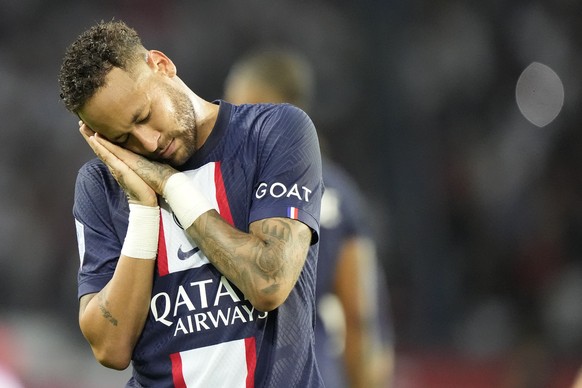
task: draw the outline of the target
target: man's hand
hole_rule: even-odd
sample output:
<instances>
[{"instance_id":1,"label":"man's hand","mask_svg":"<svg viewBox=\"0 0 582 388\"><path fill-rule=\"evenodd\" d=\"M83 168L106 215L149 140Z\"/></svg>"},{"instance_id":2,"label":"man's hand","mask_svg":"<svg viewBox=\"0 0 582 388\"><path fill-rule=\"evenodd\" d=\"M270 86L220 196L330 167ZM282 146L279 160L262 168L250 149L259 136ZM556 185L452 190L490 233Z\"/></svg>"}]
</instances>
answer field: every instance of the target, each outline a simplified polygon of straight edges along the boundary
<instances>
[{"instance_id":1,"label":"man's hand","mask_svg":"<svg viewBox=\"0 0 582 388\"><path fill-rule=\"evenodd\" d=\"M167 165L151 161L140 155L114 144L93 131L86 125L82 122L79 122L80 128L80 132L96 154L108 167L111 173L126 193L130 202L137 203L147 206L157 206L157 198L156 193L162 194L166 182L169 177L178 171Z\"/></svg>"}]
</instances>

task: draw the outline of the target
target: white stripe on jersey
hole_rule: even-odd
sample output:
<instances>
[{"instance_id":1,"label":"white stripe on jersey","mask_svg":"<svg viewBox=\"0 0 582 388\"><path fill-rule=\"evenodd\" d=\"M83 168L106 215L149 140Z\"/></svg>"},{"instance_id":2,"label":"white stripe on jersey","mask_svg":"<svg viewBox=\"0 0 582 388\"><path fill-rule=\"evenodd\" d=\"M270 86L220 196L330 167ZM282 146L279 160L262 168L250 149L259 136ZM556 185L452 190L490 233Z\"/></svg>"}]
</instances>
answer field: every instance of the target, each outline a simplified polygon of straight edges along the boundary
<instances>
[{"instance_id":1,"label":"white stripe on jersey","mask_svg":"<svg viewBox=\"0 0 582 388\"><path fill-rule=\"evenodd\" d=\"M172 273L202 266L210 262L201 251L196 250L197 246L187 233L182 230L178 225L174 216L168 204L162 199L160 204L162 217L162 222L164 226L164 235L168 264L168 272ZM216 164L212 162L205 165L195 170L185 171L184 173L193 180L198 189L210 202L218 212L219 208L216 194L215 173Z\"/></svg>"},{"instance_id":2,"label":"white stripe on jersey","mask_svg":"<svg viewBox=\"0 0 582 388\"><path fill-rule=\"evenodd\" d=\"M247 346L254 347L254 341L242 339L185 351L172 355L174 381L177 386L182 386L189 388L225 387L234 388L245 388L255 380L252 376L246 376L250 373L254 374L255 360L256 355L254 349L248 351ZM207 365L221 365L220 370L208 368Z\"/></svg>"},{"instance_id":3,"label":"white stripe on jersey","mask_svg":"<svg viewBox=\"0 0 582 388\"><path fill-rule=\"evenodd\" d=\"M76 231L78 248L80 263L80 267L82 267L84 258L85 250L84 225L76 219L75 220Z\"/></svg>"}]
</instances>

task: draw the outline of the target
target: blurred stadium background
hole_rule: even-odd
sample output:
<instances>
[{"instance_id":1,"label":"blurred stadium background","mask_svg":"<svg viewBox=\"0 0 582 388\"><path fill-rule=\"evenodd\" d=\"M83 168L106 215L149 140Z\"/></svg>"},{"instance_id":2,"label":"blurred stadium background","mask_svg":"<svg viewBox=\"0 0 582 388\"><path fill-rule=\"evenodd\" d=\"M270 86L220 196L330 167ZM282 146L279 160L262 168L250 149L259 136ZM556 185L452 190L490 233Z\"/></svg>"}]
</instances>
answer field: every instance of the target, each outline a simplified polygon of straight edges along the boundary
<instances>
[{"instance_id":1,"label":"blurred stadium background","mask_svg":"<svg viewBox=\"0 0 582 388\"><path fill-rule=\"evenodd\" d=\"M0 0L0 190L0 375L12 373L28 388L121 387L129 372L112 372L95 364L77 326L76 274L78 259L71 208L75 171L92 155L77 132L76 119L59 103L57 75L64 48L84 29L98 20L123 19L138 30L148 48L161 49L176 62L179 74L202 98L219 99L230 63L249 50L264 45L289 47L303 51L315 66L318 83L313 120L328 141L332 157L353 174L368 196L388 281L396 338L397 359L395 387L569 387L582 361L582 210L581 51L582 4L574 0L506 1L337 0L317 1L246 0L186 1L115 0L85 1ZM522 71L534 61L553 68L565 85L564 107L556 119L541 129L522 116L515 101L515 85Z\"/></svg>"}]
</instances>

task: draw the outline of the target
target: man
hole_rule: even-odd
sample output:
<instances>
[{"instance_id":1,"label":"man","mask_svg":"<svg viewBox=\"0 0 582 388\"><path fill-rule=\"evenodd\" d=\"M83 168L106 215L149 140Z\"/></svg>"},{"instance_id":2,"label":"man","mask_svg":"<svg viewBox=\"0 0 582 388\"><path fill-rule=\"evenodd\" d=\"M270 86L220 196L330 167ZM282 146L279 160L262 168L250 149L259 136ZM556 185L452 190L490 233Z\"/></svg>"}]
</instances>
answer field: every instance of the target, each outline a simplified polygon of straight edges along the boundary
<instances>
[{"instance_id":1,"label":"man","mask_svg":"<svg viewBox=\"0 0 582 388\"><path fill-rule=\"evenodd\" d=\"M392 340L392 326L387 309L387 294L381 269L375 254L375 245L368 230L362 195L353 180L340 168L328 158L323 157L323 173L326 189L322 199L320 243L317 278L318 321L316 325L316 356L326 387L386 387L392 379L394 364L394 352ZM313 70L305 58L295 52L276 49L263 49L249 54L234 64L227 78L225 89L225 100L236 104L269 102L274 103L288 102L306 110L311 106L314 84ZM333 300L339 300L341 309L334 308ZM339 353L336 345L339 332L341 341Z\"/></svg>"},{"instance_id":2,"label":"man","mask_svg":"<svg viewBox=\"0 0 582 388\"><path fill-rule=\"evenodd\" d=\"M67 108L79 117L80 132L98 157L81 167L76 184L74 209L81 263L79 272L80 326L98 361L109 368L124 369L132 362L133 374L127 387L318 387L323 386L315 360L313 339L315 278L320 201L323 190L319 145L313 123L304 112L289 105L260 105L234 106L223 101L208 102L193 93L177 75L174 63L160 51L145 49L137 33L121 21L101 22L81 34L66 51L59 77L61 96Z\"/></svg>"}]
</instances>

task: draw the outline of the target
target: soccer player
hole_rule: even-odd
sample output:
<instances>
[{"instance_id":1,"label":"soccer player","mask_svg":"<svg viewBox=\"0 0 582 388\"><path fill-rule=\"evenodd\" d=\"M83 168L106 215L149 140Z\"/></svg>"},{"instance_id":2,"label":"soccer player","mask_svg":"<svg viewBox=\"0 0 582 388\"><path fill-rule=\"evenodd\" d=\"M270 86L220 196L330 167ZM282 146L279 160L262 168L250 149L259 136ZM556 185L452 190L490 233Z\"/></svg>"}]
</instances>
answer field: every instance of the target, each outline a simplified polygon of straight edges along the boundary
<instances>
[{"instance_id":1,"label":"soccer player","mask_svg":"<svg viewBox=\"0 0 582 388\"><path fill-rule=\"evenodd\" d=\"M363 196L355 183L343 169L326 157L324 151L323 164L323 178L326 189L322 199L320 241L317 277L318 320L316 326L316 356L327 387L387 387L392 380L394 365L394 351L386 285L382 270L376 256L376 247L368 229ZM225 88L225 100L237 104L266 102L277 103L288 102L308 111L312 100L314 81L313 69L304 57L293 51L277 49L263 49L250 53L234 64L227 78ZM340 309L334 308L334 301L339 301ZM340 341L339 352L337 344L339 336Z\"/></svg>"},{"instance_id":2,"label":"soccer player","mask_svg":"<svg viewBox=\"0 0 582 388\"><path fill-rule=\"evenodd\" d=\"M81 134L98 157L82 166L77 177L73 210L81 262L78 278L79 316L80 327L98 361L109 368L124 369L132 362L133 374L126 387L323 387L314 354L315 284L320 205L323 188L319 145L314 125L303 111L290 105L255 105L235 106L223 101L208 102L194 93L178 76L174 62L160 51L145 49L137 33L121 21L99 22L81 34L66 50L59 76L61 96L66 108L78 116Z\"/></svg>"}]
</instances>

